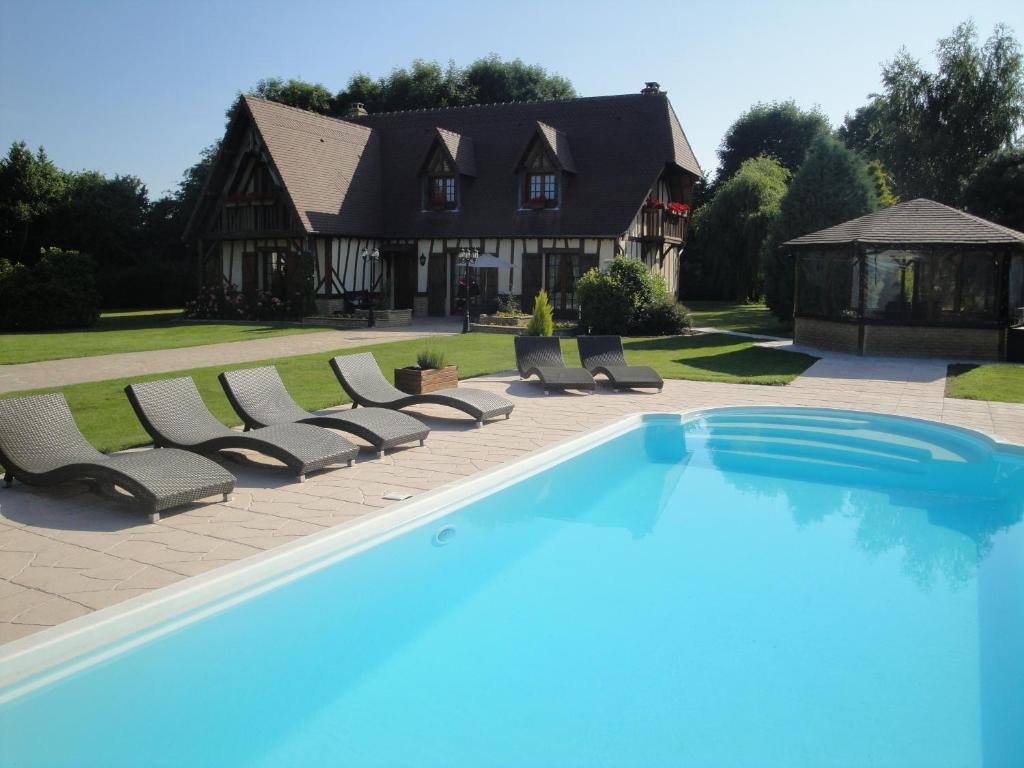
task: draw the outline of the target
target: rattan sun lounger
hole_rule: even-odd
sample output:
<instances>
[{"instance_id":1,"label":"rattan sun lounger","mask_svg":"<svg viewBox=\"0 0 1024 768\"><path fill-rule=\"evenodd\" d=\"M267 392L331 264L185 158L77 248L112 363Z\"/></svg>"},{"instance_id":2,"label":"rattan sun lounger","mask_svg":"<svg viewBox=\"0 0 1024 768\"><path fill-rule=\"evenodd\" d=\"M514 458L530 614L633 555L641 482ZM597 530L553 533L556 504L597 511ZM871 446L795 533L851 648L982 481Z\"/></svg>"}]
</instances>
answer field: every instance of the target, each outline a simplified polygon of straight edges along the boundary
<instances>
[{"instance_id":1,"label":"rattan sun lounger","mask_svg":"<svg viewBox=\"0 0 1024 768\"><path fill-rule=\"evenodd\" d=\"M559 339L555 337L518 336L514 337L517 369L524 380L534 374L538 377L545 391L574 389L585 390L593 390L596 386L593 376L582 368L567 368L563 361Z\"/></svg>"},{"instance_id":2,"label":"rattan sun lounger","mask_svg":"<svg viewBox=\"0 0 1024 768\"><path fill-rule=\"evenodd\" d=\"M207 454L226 449L246 449L269 456L285 464L297 474L300 483L306 474L343 461L351 465L358 452L357 447L343 437L318 427L302 424L283 424L246 432L239 432L224 425L207 409L192 378L182 377L127 385L125 391L137 415L157 447L171 447Z\"/></svg>"},{"instance_id":3,"label":"rattan sun lounger","mask_svg":"<svg viewBox=\"0 0 1024 768\"><path fill-rule=\"evenodd\" d=\"M278 424L301 423L340 430L354 434L372 444L380 458L388 448L416 441L423 445L430 431L428 427L410 415L398 411L379 408L365 408L354 411L315 414L302 409L290 396L276 368L271 366L221 372L219 379L232 406L249 430Z\"/></svg>"},{"instance_id":4,"label":"rattan sun lounger","mask_svg":"<svg viewBox=\"0 0 1024 768\"><path fill-rule=\"evenodd\" d=\"M102 454L88 442L77 427L64 396L58 392L45 395L0 399L0 462L5 468L4 482L9 488L15 478L27 484L45 486L71 481L88 481L103 486L116 486L129 493L155 523L162 511L215 495L223 495L226 501L235 485L235 478L219 465L201 456L178 450L142 451L111 455Z\"/></svg>"},{"instance_id":5,"label":"rattan sun lounger","mask_svg":"<svg viewBox=\"0 0 1024 768\"><path fill-rule=\"evenodd\" d=\"M330 360L330 364L343 388L353 401L353 409L358 405L380 408L396 409L425 404L436 404L451 407L462 411L475 419L477 427L481 427L485 420L503 415L508 419L514 407L512 402L498 394L479 389L465 388L448 388L425 394L410 395L399 390L386 380L372 354L366 352L336 357Z\"/></svg>"},{"instance_id":6,"label":"rattan sun lounger","mask_svg":"<svg viewBox=\"0 0 1024 768\"><path fill-rule=\"evenodd\" d=\"M577 342L582 365L593 375L604 374L615 389L634 388L655 388L660 392L664 385L662 377L652 367L628 365L625 359L620 336L577 336Z\"/></svg>"}]
</instances>

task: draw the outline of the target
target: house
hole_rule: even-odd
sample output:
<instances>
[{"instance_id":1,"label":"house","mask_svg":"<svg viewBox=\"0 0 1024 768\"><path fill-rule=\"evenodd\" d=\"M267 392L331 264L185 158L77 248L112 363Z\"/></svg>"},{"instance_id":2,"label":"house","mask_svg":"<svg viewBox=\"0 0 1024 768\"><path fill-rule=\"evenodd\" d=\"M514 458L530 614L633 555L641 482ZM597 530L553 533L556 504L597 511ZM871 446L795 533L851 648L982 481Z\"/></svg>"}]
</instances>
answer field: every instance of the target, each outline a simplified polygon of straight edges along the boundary
<instances>
[{"instance_id":1,"label":"house","mask_svg":"<svg viewBox=\"0 0 1024 768\"><path fill-rule=\"evenodd\" d=\"M685 240L693 186L701 171L667 95L653 82L639 94L369 114L358 104L341 120L247 96L240 99L185 235L196 247L204 283L230 282L245 291L266 290L282 297L301 287L301 258L312 261L317 299L322 311L338 311L348 299L372 289L394 308L414 308L417 314L444 315L457 311L460 273L456 257L461 248L475 248L512 266L479 269L479 310L492 311L500 294L514 294L528 310L537 292L545 287L559 316L576 314L575 281L582 273L623 253L641 259L676 292L680 249ZM379 266L364 257L376 250L382 255Z\"/></svg>"},{"instance_id":2,"label":"house","mask_svg":"<svg viewBox=\"0 0 1024 768\"><path fill-rule=\"evenodd\" d=\"M1019 332L1010 328L1024 309L1024 234L931 200L915 199L788 241L784 245L795 258L794 338L796 343L858 354L994 359L1007 359L1008 347L1018 347Z\"/></svg>"}]
</instances>

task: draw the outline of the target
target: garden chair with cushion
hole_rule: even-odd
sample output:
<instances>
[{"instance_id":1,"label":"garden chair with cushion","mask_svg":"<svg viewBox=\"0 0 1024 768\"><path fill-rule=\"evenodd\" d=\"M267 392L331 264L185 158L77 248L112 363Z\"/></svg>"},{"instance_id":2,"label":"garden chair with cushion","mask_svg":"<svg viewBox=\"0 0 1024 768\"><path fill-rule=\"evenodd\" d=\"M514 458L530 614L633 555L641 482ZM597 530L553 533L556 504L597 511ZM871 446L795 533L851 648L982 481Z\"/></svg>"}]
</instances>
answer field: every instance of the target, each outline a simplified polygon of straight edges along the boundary
<instances>
[{"instance_id":1,"label":"garden chair with cushion","mask_svg":"<svg viewBox=\"0 0 1024 768\"><path fill-rule=\"evenodd\" d=\"M448 388L424 394L408 394L399 390L386 380L371 352L365 352L331 358L330 364L343 388L353 401L353 408L360 405L369 407L395 409L425 404L436 404L458 409L475 419L477 427L482 427L485 420L499 416L509 417L515 405L505 397L485 390L466 388Z\"/></svg>"},{"instance_id":2,"label":"garden chair with cushion","mask_svg":"<svg viewBox=\"0 0 1024 768\"><path fill-rule=\"evenodd\" d=\"M224 425L207 409L192 378L185 377L132 384L126 387L125 391L137 415L157 447L173 447L208 455L226 449L246 449L269 456L285 464L297 474L299 482L304 481L306 474L342 462L351 466L358 452L357 447L343 437L321 428L304 424L280 424L246 432L239 432Z\"/></svg>"},{"instance_id":3,"label":"garden chair with cushion","mask_svg":"<svg viewBox=\"0 0 1024 768\"><path fill-rule=\"evenodd\" d=\"M87 481L102 487L117 487L128 493L154 523L165 510L216 495L222 495L226 501L235 485L235 477L210 459L180 450L144 450L111 455L103 454L91 445L78 429L64 396L58 392L44 395L0 399L0 461L5 469L4 482L9 488L14 479L33 485L48 486L70 481Z\"/></svg>"},{"instance_id":4,"label":"garden chair with cushion","mask_svg":"<svg viewBox=\"0 0 1024 768\"><path fill-rule=\"evenodd\" d=\"M521 377L525 379L533 375L538 377L545 391L574 389L583 390L593 390L596 386L593 376L583 368L567 368L562 357L560 342L557 337L527 336L516 336L514 340L517 367Z\"/></svg>"},{"instance_id":5,"label":"garden chair with cushion","mask_svg":"<svg viewBox=\"0 0 1024 768\"><path fill-rule=\"evenodd\" d=\"M289 394L275 366L221 372L219 379L234 409L243 420L247 430L282 424L301 423L335 429L353 434L369 442L381 458L387 449L415 441L423 445L430 430L426 425L408 414L382 408L366 408L354 411L315 414L302 409Z\"/></svg>"},{"instance_id":6,"label":"garden chair with cushion","mask_svg":"<svg viewBox=\"0 0 1024 768\"><path fill-rule=\"evenodd\" d=\"M655 388L660 392L664 385L662 377L652 367L628 365L625 358L620 336L578 336L577 343L582 364L592 375L604 374L615 389L634 388Z\"/></svg>"}]
</instances>

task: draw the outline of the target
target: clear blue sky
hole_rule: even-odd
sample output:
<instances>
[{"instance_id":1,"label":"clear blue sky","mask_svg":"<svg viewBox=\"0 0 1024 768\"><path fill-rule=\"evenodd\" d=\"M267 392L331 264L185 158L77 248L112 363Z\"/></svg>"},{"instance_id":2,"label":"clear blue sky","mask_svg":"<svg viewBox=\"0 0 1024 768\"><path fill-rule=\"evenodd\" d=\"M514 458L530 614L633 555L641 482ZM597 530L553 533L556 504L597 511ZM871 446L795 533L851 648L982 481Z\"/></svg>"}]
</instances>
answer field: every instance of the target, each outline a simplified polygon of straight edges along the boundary
<instances>
[{"instance_id":1,"label":"clear blue sky","mask_svg":"<svg viewBox=\"0 0 1024 768\"><path fill-rule=\"evenodd\" d=\"M572 2L519 0L514 2L295 1L205 2L0 0L0 142L4 150L15 139L44 147L59 167L139 175L154 197L177 184L182 172L223 131L225 110L236 93L269 76L300 77L340 91L355 70L379 76L418 57L465 64L491 52L545 66L569 78L583 96L637 92L646 80L657 80L667 89L702 166L713 171L717 146L728 125L753 102L793 98L802 106L820 105L835 125L879 86L880 65L903 45L930 67L935 42L966 17L974 18L984 39L997 21L1005 21L1024 40L1024 1L978 0L973 3L933 1L787 2Z\"/></svg>"}]
</instances>

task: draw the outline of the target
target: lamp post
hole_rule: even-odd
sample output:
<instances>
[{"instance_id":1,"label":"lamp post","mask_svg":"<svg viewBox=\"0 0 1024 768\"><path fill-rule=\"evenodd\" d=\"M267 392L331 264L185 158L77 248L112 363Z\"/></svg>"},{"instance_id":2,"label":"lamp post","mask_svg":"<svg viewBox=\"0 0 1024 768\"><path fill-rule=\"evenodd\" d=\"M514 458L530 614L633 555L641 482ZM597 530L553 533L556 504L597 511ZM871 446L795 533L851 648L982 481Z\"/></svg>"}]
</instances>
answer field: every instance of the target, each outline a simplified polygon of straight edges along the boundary
<instances>
[{"instance_id":1,"label":"lamp post","mask_svg":"<svg viewBox=\"0 0 1024 768\"><path fill-rule=\"evenodd\" d=\"M369 307L368 312L367 327L375 327L374 304L373 294L375 283L375 268L381 257L379 250L374 248L372 252L367 248L363 248L362 255L364 262L369 261L371 276L369 295Z\"/></svg>"},{"instance_id":2,"label":"lamp post","mask_svg":"<svg viewBox=\"0 0 1024 768\"><path fill-rule=\"evenodd\" d=\"M478 260L480 256L479 250L475 248L461 248L457 258L457 262L462 265L464 270L465 292L464 304L463 333L469 333L470 313L470 287L469 270Z\"/></svg>"}]
</instances>

